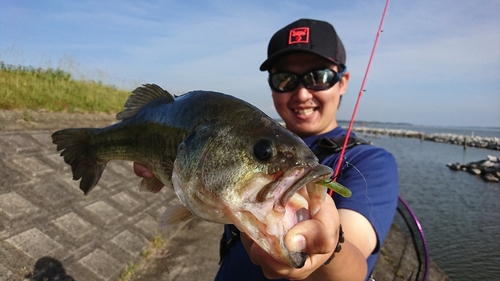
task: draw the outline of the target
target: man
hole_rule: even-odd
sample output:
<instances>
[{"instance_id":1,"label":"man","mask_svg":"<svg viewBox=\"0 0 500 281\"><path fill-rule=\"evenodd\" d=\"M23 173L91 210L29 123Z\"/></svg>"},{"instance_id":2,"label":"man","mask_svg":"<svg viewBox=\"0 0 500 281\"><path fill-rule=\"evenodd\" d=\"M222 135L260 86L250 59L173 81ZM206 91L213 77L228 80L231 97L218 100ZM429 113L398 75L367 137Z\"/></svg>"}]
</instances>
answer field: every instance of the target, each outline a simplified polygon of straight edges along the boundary
<instances>
[{"instance_id":1,"label":"man","mask_svg":"<svg viewBox=\"0 0 500 281\"><path fill-rule=\"evenodd\" d=\"M225 255L215 280L266 280L270 279L313 280L366 280L374 265L380 248L392 222L397 205L398 185L397 167L392 155L382 149L369 145L358 145L346 151L342 170L337 181L351 189L353 195L349 198L344 198L335 194L331 197L327 196L318 213L310 219L300 222L287 233L285 240L289 249L293 251L303 250L310 255L302 268L291 268L276 261L243 233L239 234L237 230L230 226L225 226ZM269 43L267 60L261 65L260 70L269 72L269 82L275 107L289 130L300 136L313 151L322 137L333 138L345 136L346 131L339 127L336 120L336 115L342 95L346 92L350 75L346 68L346 57L344 47L332 25L322 21L301 19L288 25L274 34ZM323 159L321 163L335 169L339 156L337 152ZM137 175L148 175L142 166L136 164L134 168Z\"/></svg>"},{"instance_id":2,"label":"man","mask_svg":"<svg viewBox=\"0 0 500 281\"><path fill-rule=\"evenodd\" d=\"M367 145L361 145L349 149L345 154L346 161L338 181L352 190L353 196L347 199L334 194L333 200L326 200L317 216L300 223L290 230L287 236L290 249L304 249L310 256L304 267L300 269L290 268L277 262L249 239L245 234L241 234L241 241L244 247L236 243L224 259L216 280L264 280L264 276L270 279L282 278L298 280L365 280L373 268L379 250L392 222L397 205L398 186L397 167L392 155L382 149ZM275 107L288 129L301 137L311 149L315 148L321 137L335 138L347 133L337 125L336 116L341 97L346 92L350 75L345 66L346 58L344 47L334 28L326 22L301 18L273 34L268 47L268 58L260 67L260 71L269 71L269 82ZM321 162L335 169L339 155L334 153ZM335 252L340 231L340 224L345 235L345 240L339 252ZM331 258L330 262L324 265Z\"/></svg>"}]
</instances>

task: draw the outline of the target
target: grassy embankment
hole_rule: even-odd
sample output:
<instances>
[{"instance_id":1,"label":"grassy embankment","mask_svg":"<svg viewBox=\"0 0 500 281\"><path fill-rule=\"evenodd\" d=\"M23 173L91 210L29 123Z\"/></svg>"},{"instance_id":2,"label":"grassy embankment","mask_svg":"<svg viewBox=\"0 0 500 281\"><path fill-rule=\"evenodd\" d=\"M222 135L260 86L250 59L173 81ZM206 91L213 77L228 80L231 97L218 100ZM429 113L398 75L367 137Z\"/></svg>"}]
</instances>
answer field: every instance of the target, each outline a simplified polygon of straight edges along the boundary
<instances>
[{"instance_id":1,"label":"grassy embankment","mask_svg":"<svg viewBox=\"0 0 500 281\"><path fill-rule=\"evenodd\" d=\"M66 112L71 113L75 112L94 113L98 112L111 113L116 113L123 109L124 103L129 96L131 92L118 89L112 86L103 85L102 82L79 80L72 78L71 74L62 70L49 68L45 69L22 66L18 66L8 65L0 61L0 106L0 110L45 110L51 112Z\"/></svg>"}]
</instances>

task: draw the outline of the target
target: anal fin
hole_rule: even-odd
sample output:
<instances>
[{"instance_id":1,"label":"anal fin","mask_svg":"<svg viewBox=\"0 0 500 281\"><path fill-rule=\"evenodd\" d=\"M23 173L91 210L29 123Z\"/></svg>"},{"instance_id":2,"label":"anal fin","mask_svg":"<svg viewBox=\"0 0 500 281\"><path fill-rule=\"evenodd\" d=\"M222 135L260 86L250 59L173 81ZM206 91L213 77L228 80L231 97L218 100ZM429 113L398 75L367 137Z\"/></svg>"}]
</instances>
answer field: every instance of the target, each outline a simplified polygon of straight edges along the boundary
<instances>
[{"instance_id":1,"label":"anal fin","mask_svg":"<svg viewBox=\"0 0 500 281\"><path fill-rule=\"evenodd\" d=\"M148 191L153 193L157 193L158 192L162 189L164 185L158 178L154 177L150 178L143 178L140 185L140 190Z\"/></svg>"}]
</instances>

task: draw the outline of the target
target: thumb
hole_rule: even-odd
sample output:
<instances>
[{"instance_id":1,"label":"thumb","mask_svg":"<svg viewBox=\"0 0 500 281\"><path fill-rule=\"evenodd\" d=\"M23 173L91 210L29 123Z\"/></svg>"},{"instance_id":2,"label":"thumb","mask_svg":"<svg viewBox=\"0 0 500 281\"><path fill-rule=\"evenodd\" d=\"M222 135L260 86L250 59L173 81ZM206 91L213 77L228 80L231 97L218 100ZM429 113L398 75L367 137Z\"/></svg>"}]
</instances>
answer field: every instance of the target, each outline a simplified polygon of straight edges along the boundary
<instances>
[{"instance_id":1,"label":"thumb","mask_svg":"<svg viewBox=\"0 0 500 281\"><path fill-rule=\"evenodd\" d=\"M289 251L298 251L305 252L311 255L314 254L324 254L331 253L337 245L340 221L338 212L332 199L330 196L326 196L325 200L318 211L311 219L302 221L289 230L285 237L285 242Z\"/></svg>"}]
</instances>

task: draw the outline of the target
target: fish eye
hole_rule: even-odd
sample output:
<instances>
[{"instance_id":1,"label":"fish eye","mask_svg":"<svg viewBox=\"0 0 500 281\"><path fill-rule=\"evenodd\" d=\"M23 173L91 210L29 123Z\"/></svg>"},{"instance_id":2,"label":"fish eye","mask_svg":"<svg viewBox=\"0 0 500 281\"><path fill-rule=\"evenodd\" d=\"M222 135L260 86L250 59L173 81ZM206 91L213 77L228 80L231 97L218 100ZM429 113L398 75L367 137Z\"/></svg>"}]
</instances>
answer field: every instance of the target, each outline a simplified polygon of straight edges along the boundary
<instances>
[{"instance_id":1,"label":"fish eye","mask_svg":"<svg viewBox=\"0 0 500 281\"><path fill-rule=\"evenodd\" d=\"M272 145L270 141L265 139L261 139L254 145L253 149L253 153L256 159L263 162L270 160L273 156L273 150Z\"/></svg>"}]
</instances>

